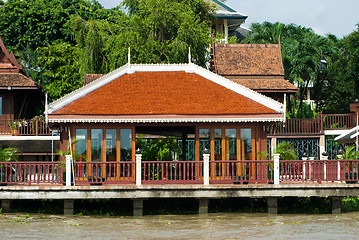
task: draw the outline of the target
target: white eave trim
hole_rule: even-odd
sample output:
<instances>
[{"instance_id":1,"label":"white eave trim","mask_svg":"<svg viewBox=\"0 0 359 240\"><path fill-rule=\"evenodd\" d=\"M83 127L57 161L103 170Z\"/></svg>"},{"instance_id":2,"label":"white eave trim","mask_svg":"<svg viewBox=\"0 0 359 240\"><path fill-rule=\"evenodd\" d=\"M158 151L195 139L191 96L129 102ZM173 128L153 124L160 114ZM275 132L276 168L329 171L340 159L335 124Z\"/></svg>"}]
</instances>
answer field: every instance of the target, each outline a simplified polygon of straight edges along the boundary
<instances>
[{"instance_id":1,"label":"white eave trim","mask_svg":"<svg viewBox=\"0 0 359 240\"><path fill-rule=\"evenodd\" d=\"M49 119L49 123L242 123L265 122L282 122L284 118L280 117L275 118L165 118L151 119L153 118L147 119Z\"/></svg>"},{"instance_id":2,"label":"white eave trim","mask_svg":"<svg viewBox=\"0 0 359 240\"><path fill-rule=\"evenodd\" d=\"M221 86L233 91L265 106L279 113L284 113L284 109L282 104L270 98L252 90L230 80L192 63L186 64L127 64L80 88L61 98L50 104L49 104L47 113L50 114L58 110L76 100L99 88L124 75L128 73L141 72L149 72L172 71L184 71L188 73L192 73L197 74Z\"/></svg>"}]
</instances>

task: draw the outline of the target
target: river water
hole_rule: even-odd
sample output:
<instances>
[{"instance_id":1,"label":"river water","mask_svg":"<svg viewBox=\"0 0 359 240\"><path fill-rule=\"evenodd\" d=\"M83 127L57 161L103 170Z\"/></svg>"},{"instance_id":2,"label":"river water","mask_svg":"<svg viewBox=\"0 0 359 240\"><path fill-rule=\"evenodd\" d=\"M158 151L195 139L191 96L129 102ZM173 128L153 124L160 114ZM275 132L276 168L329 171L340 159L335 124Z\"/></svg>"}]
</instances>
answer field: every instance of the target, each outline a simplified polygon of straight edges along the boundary
<instances>
[{"instance_id":1,"label":"river water","mask_svg":"<svg viewBox=\"0 0 359 240\"><path fill-rule=\"evenodd\" d=\"M128 217L116 217L72 216L32 214L27 215L19 213L1 214L0 219L0 229L1 239L286 239L357 239L359 235L359 212L336 215L297 215L287 214L283 215L228 213L216 213L203 216L197 215L163 215L145 216L140 218Z\"/></svg>"}]
</instances>

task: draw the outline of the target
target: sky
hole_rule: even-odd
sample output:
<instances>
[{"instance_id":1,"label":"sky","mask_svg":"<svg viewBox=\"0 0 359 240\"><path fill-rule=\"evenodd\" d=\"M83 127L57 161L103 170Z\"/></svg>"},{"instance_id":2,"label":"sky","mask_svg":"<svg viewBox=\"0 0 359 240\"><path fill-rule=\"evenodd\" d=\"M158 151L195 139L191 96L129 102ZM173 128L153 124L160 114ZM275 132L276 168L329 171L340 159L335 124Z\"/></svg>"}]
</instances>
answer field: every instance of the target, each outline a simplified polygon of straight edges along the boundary
<instances>
[{"instance_id":1,"label":"sky","mask_svg":"<svg viewBox=\"0 0 359 240\"><path fill-rule=\"evenodd\" d=\"M356 29L356 24L359 23L359 0L276 0L227 0L226 4L243 14L249 16L243 26L249 28L251 23L256 22L261 23L265 21L274 22L281 22L287 24L292 23L313 29L318 34L323 35L331 33L340 38L349 34ZM99 2L106 8L111 8L120 4L122 0L96 0Z\"/></svg>"}]
</instances>

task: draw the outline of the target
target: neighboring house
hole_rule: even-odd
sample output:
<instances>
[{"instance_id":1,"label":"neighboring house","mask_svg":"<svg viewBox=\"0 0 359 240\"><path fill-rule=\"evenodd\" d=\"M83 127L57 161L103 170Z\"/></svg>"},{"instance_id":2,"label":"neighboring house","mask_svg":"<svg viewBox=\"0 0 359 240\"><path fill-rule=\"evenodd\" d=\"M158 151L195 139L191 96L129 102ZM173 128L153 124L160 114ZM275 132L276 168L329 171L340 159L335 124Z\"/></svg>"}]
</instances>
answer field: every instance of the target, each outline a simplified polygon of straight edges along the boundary
<instances>
[{"instance_id":1,"label":"neighboring house","mask_svg":"<svg viewBox=\"0 0 359 240\"><path fill-rule=\"evenodd\" d=\"M246 87L260 93L279 101L283 103L287 95L298 93L298 88L288 81L284 79L284 71L281 53L281 49L279 44L214 44L212 47L211 62L210 69L211 71Z\"/></svg>"},{"instance_id":2,"label":"neighboring house","mask_svg":"<svg viewBox=\"0 0 359 240\"><path fill-rule=\"evenodd\" d=\"M88 161L135 161L136 138L144 134L175 137L182 142L183 154L177 159L182 160L200 160L205 147L210 150L211 160L236 160L243 159L254 160L259 159L259 152L267 150L267 126L283 120L284 113L282 104L265 96L211 72L192 63L187 64L162 64L146 65L128 64L95 80L79 89L48 105L48 116L49 122L53 127L61 129L61 148L66 149L69 137L77 138L76 149L78 154L85 155Z\"/></svg>"},{"instance_id":3,"label":"neighboring house","mask_svg":"<svg viewBox=\"0 0 359 240\"><path fill-rule=\"evenodd\" d=\"M228 37L232 36L236 36L240 40L246 37L248 33L248 29L241 27L241 23L242 25L248 17L245 15L232 8L224 3L227 1L215 0L205 0L208 2L210 1L215 4L217 10L215 14L217 21L213 24L212 28L215 32L220 34L224 34L225 38L222 42L227 43L228 41Z\"/></svg>"},{"instance_id":4,"label":"neighboring house","mask_svg":"<svg viewBox=\"0 0 359 240\"><path fill-rule=\"evenodd\" d=\"M52 149L52 145L51 136L45 136L52 134L47 127L44 120L36 116L38 110L43 111L43 102L45 102L45 95L41 88L30 78L25 75L22 70L22 66L17 62L12 52L9 53L0 36L0 147L14 147L18 149L22 152L22 159L39 159L39 156L51 155ZM38 140L45 140L43 141L36 141Z\"/></svg>"}]
</instances>

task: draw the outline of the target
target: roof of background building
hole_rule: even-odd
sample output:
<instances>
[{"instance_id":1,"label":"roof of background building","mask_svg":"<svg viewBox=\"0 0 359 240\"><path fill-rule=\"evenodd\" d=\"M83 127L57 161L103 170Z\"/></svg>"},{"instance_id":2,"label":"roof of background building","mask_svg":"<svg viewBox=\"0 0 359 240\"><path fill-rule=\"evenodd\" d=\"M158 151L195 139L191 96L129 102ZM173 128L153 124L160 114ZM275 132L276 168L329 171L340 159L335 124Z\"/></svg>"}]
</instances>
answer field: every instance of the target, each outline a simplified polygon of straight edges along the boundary
<instances>
[{"instance_id":1,"label":"roof of background building","mask_svg":"<svg viewBox=\"0 0 359 240\"><path fill-rule=\"evenodd\" d=\"M282 62L280 46L276 44L215 44L215 57L214 61L216 73L225 76L276 76L274 75L284 76L284 70Z\"/></svg>"},{"instance_id":2,"label":"roof of background building","mask_svg":"<svg viewBox=\"0 0 359 240\"><path fill-rule=\"evenodd\" d=\"M251 79L245 78L247 79L229 79L250 89L260 92L273 92L274 90L277 92L297 92L298 88L283 78L267 78L255 79Z\"/></svg>"},{"instance_id":3,"label":"roof of background building","mask_svg":"<svg viewBox=\"0 0 359 240\"><path fill-rule=\"evenodd\" d=\"M22 73L22 66L16 61L15 57L12 52L9 53L6 48L0 36L0 87L8 87L31 88L38 88L38 87L33 80Z\"/></svg>"}]
</instances>

